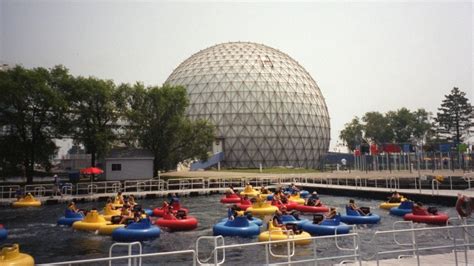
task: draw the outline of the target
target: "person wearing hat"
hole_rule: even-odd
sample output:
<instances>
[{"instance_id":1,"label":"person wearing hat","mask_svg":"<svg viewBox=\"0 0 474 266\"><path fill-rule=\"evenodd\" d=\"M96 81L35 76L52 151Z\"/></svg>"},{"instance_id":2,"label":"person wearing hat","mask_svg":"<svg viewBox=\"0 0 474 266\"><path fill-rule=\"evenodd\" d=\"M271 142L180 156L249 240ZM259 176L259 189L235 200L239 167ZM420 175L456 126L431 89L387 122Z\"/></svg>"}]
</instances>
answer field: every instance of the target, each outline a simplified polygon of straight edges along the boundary
<instances>
[{"instance_id":1,"label":"person wearing hat","mask_svg":"<svg viewBox=\"0 0 474 266\"><path fill-rule=\"evenodd\" d=\"M320 206L322 205L317 192L315 191L313 191L311 195L311 196L306 199L305 205L310 206Z\"/></svg>"}]
</instances>

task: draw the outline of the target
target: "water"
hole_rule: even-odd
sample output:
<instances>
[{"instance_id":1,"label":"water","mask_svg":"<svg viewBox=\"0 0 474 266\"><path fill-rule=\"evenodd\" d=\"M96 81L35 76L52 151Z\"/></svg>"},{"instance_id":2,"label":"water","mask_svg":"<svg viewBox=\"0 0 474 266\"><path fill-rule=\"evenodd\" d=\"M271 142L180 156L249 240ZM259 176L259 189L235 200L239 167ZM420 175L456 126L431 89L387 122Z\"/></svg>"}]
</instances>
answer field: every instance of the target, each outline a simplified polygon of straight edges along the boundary
<instances>
[{"instance_id":1,"label":"water","mask_svg":"<svg viewBox=\"0 0 474 266\"><path fill-rule=\"evenodd\" d=\"M110 245L114 243L110 236L96 235L90 232L76 231L68 227L60 227L56 225L57 219L62 216L66 206L59 204L45 206L38 208L14 209L7 207L0 208L0 222L9 230L9 237L6 243L19 243L22 251L31 255L35 258L36 263L44 263L104 257L108 256ZM212 226L226 215L226 207L218 201L222 195L209 195L211 196L187 197L181 199L183 206L189 208L191 215L198 218L199 225L196 230L185 232L168 232L164 230L158 240L143 243L144 253L161 252L188 249L194 249L196 240L199 236L212 236ZM369 243L376 230L391 230L393 222L402 220L402 218L389 215L388 211L377 208L381 201L362 198L354 198L359 206L369 206L373 212L382 216L382 221L378 225L361 226L357 229L361 232L361 246L364 257L372 256L375 250L373 242ZM230 264L249 264L258 265L265 261L264 247L258 247L234 249L226 252L226 261ZM169 256L144 260L151 264L162 263L178 265L192 264L188 254L178 256ZM336 206L341 213L345 213L344 207L349 198L321 195L323 203L330 206ZM331 240L318 243L318 255L343 254L343 252L338 251ZM145 208L153 208L162 204L163 199L142 199L138 202ZM446 240L444 235L423 233L427 243L441 243ZM386 236L379 240L376 245L386 250L395 247L391 236ZM101 202L78 203L78 208L89 209L95 207L101 210L105 203ZM257 239L225 238L226 244L245 243L257 241ZM298 249L297 254L300 257L312 256L312 249L309 247ZM448 213L451 217L455 217L455 209L436 205L439 211ZM200 258L209 257L210 246L203 248ZM273 251L283 255L286 249L277 247ZM408 241L408 235L399 236L400 240ZM346 240L341 242L343 246L349 247L350 242ZM125 255L125 251L114 253ZM272 263L280 260L272 258ZM416 227L424 227L424 224L420 224ZM310 218L310 216L303 216L303 218ZM105 265L105 262L97 265Z\"/></svg>"}]
</instances>

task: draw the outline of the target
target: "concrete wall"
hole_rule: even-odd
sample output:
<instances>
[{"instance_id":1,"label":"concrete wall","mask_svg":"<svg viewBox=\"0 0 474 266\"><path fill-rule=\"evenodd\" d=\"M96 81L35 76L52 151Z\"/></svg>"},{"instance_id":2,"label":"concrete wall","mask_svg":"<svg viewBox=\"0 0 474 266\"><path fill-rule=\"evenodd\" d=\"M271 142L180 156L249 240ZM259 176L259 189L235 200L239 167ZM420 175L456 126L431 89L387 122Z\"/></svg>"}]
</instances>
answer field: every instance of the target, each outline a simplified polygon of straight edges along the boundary
<instances>
[{"instance_id":1,"label":"concrete wall","mask_svg":"<svg viewBox=\"0 0 474 266\"><path fill-rule=\"evenodd\" d=\"M128 158L122 159L112 159L108 158L105 160L106 162L105 172L106 176L106 180L123 180L144 179L153 178L153 159L143 159L145 158L133 159ZM112 171L112 164L121 164L121 171Z\"/></svg>"}]
</instances>

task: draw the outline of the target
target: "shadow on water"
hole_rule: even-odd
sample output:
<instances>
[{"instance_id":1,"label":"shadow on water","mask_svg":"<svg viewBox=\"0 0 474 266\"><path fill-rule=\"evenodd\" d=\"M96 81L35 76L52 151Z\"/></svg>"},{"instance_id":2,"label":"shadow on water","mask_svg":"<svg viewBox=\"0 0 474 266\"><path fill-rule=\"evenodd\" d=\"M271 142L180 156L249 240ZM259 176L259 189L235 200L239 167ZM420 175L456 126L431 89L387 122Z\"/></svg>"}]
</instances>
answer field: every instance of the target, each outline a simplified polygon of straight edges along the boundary
<instances>
[{"instance_id":1,"label":"shadow on water","mask_svg":"<svg viewBox=\"0 0 474 266\"><path fill-rule=\"evenodd\" d=\"M58 204L45 206L39 208L15 209L6 207L0 208L0 221L9 231L9 238L5 243L20 243L22 251L31 255L35 258L36 263L42 263L107 257L110 245L114 243L110 236L102 236L89 232L74 231L73 228L56 226L56 220L63 215L65 205ZM181 199L184 206L190 209L190 214L198 218L200 224L196 230L187 232L168 232L163 230L160 238L154 241L143 243L143 253L149 253L191 249L195 248L196 239L201 236L211 236L213 225L226 215L226 207L218 202L221 195L212 195L210 196L186 197ZM390 216L387 211L377 208L381 201L362 198L354 198L360 206L369 206L373 212L382 215L382 220L380 224L368 226L361 226L357 229L361 234L361 246L364 256L374 255L374 243L368 243L376 230L391 230L393 222L402 220L398 217ZM262 245L258 247L242 247L226 251L226 264L232 265L236 264L259 265L265 261L265 249ZM168 265L192 265L191 255L177 255L154 258L147 258L143 260L144 264L166 263ZM321 241L317 247L317 256L324 256L341 254L334 245L334 241ZM348 197L337 197L326 195L320 195L326 205L338 207L341 213L345 213L344 206L348 201ZM395 247L392 237L385 236L377 242L377 246L382 249L389 249ZM163 199L141 199L140 204L145 208L153 208L162 204ZM253 242L257 241L256 238L248 239L233 237L224 239L226 244L235 244ZM104 206L104 202L79 203L79 208L90 209L94 207L100 209ZM297 257L313 257L312 249L310 247L297 250ZM428 242L438 242L445 241L442 237L426 232L425 236ZM207 244L201 249L200 258L209 257L213 244ZM436 206L441 211L446 212L452 217L456 216L454 208ZM273 247L272 251L278 254L285 254L286 247ZM118 248L113 254L126 255L126 248ZM342 246L349 247L351 242L346 239L340 242ZM406 235L400 235L399 240L410 241ZM271 262L282 261L277 258L272 258ZM415 225L420 228L426 225ZM311 218L309 215L302 218Z\"/></svg>"}]
</instances>

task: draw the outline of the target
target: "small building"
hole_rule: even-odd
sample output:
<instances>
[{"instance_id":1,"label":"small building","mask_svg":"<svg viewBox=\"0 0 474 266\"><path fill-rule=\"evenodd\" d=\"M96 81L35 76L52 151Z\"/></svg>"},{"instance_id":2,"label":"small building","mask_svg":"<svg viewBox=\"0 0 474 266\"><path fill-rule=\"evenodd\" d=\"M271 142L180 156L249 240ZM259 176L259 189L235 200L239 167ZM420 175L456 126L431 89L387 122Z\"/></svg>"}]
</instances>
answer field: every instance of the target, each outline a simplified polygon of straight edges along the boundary
<instances>
[{"instance_id":1,"label":"small building","mask_svg":"<svg viewBox=\"0 0 474 266\"><path fill-rule=\"evenodd\" d=\"M112 149L106 157L105 160L105 176L106 180L122 180L145 179L149 179L153 177L153 163L154 157L151 151L143 149L123 149Z\"/></svg>"}]
</instances>

